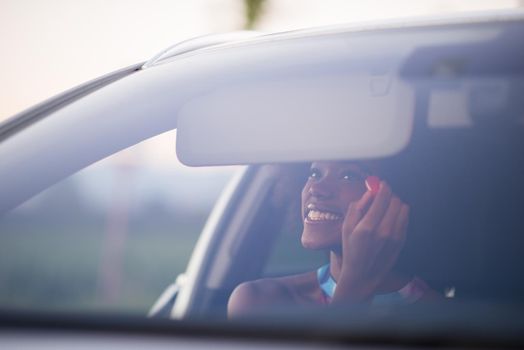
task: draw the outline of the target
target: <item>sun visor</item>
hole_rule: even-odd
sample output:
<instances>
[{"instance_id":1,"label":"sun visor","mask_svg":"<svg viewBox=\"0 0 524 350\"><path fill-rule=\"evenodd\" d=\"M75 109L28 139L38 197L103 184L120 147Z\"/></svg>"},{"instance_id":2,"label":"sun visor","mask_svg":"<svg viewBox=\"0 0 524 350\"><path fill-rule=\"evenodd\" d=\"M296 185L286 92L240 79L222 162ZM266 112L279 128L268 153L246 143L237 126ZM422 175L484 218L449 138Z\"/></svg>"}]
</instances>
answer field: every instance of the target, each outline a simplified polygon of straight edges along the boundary
<instances>
[{"instance_id":1,"label":"sun visor","mask_svg":"<svg viewBox=\"0 0 524 350\"><path fill-rule=\"evenodd\" d=\"M376 158L392 155L403 149L409 143L413 122L414 98L412 88L392 75L352 74L327 75L298 78L274 79L263 81L239 83L218 89L189 101L178 113L177 151L179 159L185 164L194 166L308 161L312 160Z\"/></svg>"}]
</instances>

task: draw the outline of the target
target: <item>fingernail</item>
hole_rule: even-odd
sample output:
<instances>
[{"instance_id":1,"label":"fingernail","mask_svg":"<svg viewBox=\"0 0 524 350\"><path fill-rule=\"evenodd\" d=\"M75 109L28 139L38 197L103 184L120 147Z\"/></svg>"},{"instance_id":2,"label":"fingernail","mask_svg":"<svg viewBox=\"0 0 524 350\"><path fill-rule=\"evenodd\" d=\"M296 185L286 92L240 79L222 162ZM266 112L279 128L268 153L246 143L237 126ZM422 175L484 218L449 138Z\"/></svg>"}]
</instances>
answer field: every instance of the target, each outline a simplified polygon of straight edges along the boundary
<instances>
[{"instance_id":1,"label":"fingernail","mask_svg":"<svg viewBox=\"0 0 524 350\"><path fill-rule=\"evenodd\" d=\"M365 181L367 189L372 193L377 193L382 185L381 179L376 176L368 176Z\"/></svg>"}]
</instances>

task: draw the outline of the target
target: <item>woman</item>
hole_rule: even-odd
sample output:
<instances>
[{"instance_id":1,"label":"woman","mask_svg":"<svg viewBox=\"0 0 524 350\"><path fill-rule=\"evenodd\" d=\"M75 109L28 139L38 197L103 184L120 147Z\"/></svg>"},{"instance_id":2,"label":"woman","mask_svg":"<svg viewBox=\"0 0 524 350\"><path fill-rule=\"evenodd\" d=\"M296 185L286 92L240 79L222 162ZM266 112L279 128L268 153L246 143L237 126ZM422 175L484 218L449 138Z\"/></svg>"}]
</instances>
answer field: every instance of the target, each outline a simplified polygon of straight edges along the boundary
<instances>
[{"instance_id":1,"label":"woman","mask_svg":"<svg viewBox=\"0 0 524 350\"><path fill-rule=\"evenodd\" d=\"M302 214L304 226L301 241L305 249L330 250L330 262L316 271L278 278L269 278L243 283L235 289L229 300L228 313L230 317L249 314L265 308L286 305L302 306L323 304L382 303L406 303L441 298L419 278L401 275L392 270L405 241L409 217L409 206L401 201L392 191L388 184L371 175L377 173L376 163L336 162L314 162L311 167L310 175L302 191Z\"/></svg>"}]
</instances>

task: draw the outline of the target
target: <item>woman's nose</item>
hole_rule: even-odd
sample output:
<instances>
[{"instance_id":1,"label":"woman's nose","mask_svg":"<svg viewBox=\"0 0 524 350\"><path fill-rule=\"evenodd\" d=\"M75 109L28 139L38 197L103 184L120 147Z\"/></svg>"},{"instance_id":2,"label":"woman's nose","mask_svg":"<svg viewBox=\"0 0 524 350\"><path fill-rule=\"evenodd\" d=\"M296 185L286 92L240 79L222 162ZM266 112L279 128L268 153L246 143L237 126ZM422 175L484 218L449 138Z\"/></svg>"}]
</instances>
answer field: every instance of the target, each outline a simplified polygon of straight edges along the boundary
<instances>
[{"instance_id":1,"label":"woman's nose","mask_svg":"<svg viewBox=\"0 0 524 350\"><path fill-rule=\"evenodd\" d=\"M309 192L312 196L320 198L329 198L333 196L334 190L333 186L326 180L328 179L322 179L320 180L312 183L309 189Z\"/></svg>"}]
</instances>

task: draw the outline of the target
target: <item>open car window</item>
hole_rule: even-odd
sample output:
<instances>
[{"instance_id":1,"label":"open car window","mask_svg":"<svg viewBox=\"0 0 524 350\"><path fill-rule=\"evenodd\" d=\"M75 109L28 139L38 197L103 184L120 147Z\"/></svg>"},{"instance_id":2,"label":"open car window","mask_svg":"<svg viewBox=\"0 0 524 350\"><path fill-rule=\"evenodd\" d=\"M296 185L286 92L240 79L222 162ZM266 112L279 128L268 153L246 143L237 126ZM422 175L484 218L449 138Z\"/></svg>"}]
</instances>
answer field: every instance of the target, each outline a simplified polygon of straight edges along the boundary
<instances>
[{"instance_id":1,"label":"open car window","mask_svg":"<svg viewBox=\"0 0 524 350\"><path fill-rule=\"evenodd\" d=\"M229 179L235 171L235 167L189 168L177 162L172 146L176 137L176 132L167 132L104 159L65 179L27 201L0 219L0 308L8 310L59 312L107 312L145 315L163 289L184 271L195 244L216 199Z\"/></svg>"}]
</instances>

